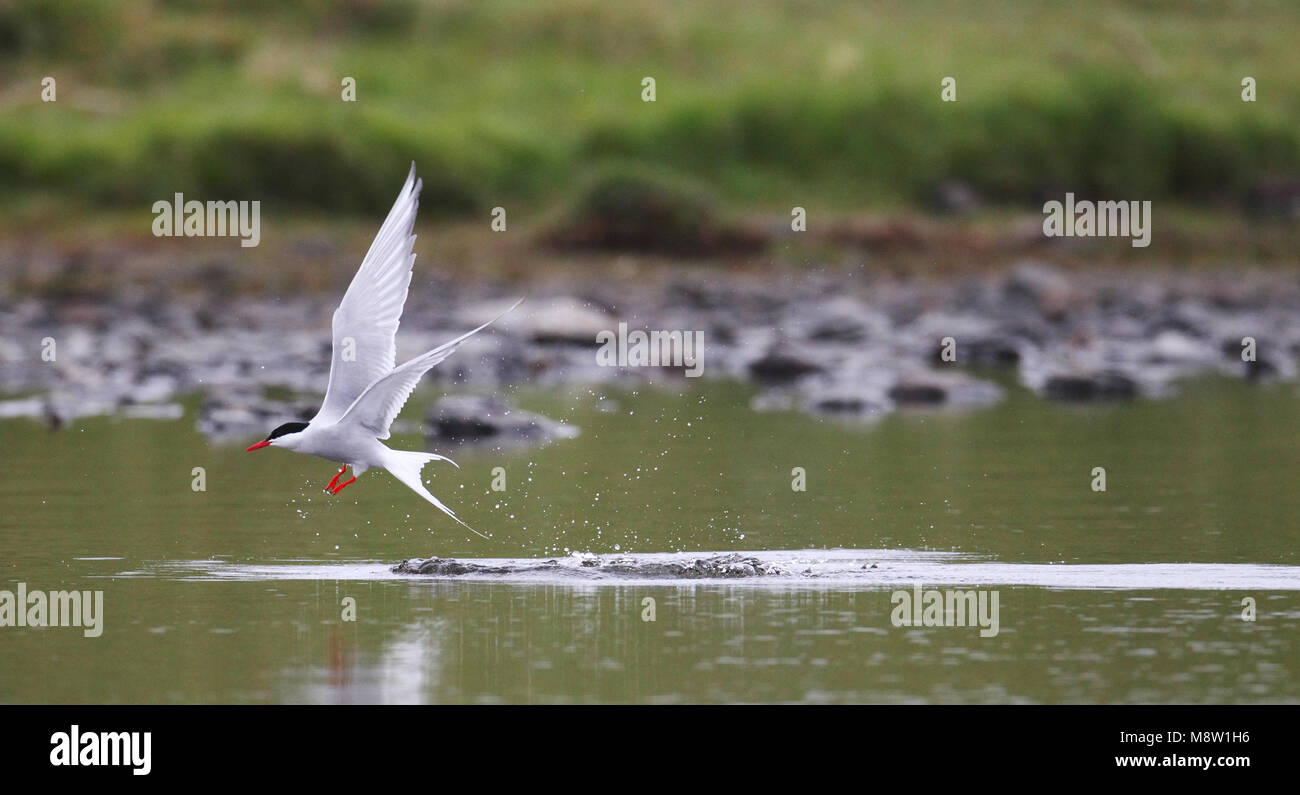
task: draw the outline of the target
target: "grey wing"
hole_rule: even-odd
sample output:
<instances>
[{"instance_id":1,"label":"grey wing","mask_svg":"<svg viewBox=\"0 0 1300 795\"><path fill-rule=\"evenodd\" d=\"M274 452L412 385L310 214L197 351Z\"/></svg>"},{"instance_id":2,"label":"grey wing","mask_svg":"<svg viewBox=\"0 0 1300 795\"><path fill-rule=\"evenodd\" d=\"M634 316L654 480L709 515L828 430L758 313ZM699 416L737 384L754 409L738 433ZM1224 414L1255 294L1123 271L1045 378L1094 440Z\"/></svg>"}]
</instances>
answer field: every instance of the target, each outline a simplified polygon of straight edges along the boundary
<instances>
[{"instance_id":1,"label":"grey wing","mask_svg":"<svg viewBox=\"0 0 1300 795\"><path fill-rule=\"evenodd\" d=\"M391 425L426 372L452 354L459 345L471 336L482 330L519 305L521 299L500 315L470 331L406 362L370 385L344 413L338 423L355 423L379 439L389 439Z\"/></svg>"}]
</instances>

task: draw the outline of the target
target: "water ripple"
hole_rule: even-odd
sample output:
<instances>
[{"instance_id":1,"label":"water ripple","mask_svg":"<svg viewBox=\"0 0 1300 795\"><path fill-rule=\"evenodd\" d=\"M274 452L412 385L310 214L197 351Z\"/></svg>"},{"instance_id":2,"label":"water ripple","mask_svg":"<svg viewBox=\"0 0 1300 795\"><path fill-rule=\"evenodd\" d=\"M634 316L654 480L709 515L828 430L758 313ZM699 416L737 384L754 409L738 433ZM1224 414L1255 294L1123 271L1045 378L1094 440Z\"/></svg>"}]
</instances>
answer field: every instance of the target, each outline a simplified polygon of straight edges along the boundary
<instances>
[{"instance_id":1,"label":"water ripple","mask_svg":"<svg viewBox=\"0 0 1300 795\"><path fill-rule=\"evenodd\" d=\"M841 549L749 552L706 552L603 556L585 554L543 559L478 558L474 559L413 558L394 565L378 561L280 561L253 564L221 560L169 561L154 563L114 576L185 580L443 580L448 579L533 584L604 585L724 581L736 585L858 590L924 586L1020 586L1056 589L1144 590L1148 589L1300 591L1300 566L1233 563L1059 564L1007 563L957 553L914 550L858 550Z\"/></svg>"}]
</instances>

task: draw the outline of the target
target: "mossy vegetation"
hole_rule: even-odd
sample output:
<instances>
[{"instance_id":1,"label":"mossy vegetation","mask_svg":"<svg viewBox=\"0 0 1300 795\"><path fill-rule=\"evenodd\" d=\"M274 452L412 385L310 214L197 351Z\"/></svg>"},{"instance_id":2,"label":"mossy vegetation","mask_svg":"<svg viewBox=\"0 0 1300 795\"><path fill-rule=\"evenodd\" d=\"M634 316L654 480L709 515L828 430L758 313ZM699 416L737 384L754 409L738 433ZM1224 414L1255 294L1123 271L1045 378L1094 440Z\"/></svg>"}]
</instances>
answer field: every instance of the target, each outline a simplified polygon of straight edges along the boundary
<instances>
[{"instance_id":1,"label":"mossy vegetation","mask_svg":"<svg viewBox=\"0 0 1300 795\"><path fill-rule=\"evenodd\" d=\"M865 207L917 203L935 183L961 179L994 203L1025 204L1060 189L1200 203L1239 199L1262 179L1300 176L1300 79L1292 37L1300 10L1290 5L1108 1L1077 8L1044 0L1014 0L995 7L922 1L893 6L789 6L785 3L517 2L372 3L356 0L207 4L176 0L124 4L39 0L0 7L0 57L6 76L0 119L0 192L43 190L100 201L146 202L175 191L245 196L343 212L382 207L409 160L421 161L430 213L455 216L511 200L550 205L573 197L593 163L613 159L673 178L687 174L735 205ZM1248 74L1257 80L1259 101L1241 102L1240 80ZM58 102L39 102L40 79L58 79ZM938 99L943 76L957 79L957 103ZM356 78L358 102L341 102L341 79ZM657 102L641 102L642 76L657 80Z\"/></svg>"}]
</instances>

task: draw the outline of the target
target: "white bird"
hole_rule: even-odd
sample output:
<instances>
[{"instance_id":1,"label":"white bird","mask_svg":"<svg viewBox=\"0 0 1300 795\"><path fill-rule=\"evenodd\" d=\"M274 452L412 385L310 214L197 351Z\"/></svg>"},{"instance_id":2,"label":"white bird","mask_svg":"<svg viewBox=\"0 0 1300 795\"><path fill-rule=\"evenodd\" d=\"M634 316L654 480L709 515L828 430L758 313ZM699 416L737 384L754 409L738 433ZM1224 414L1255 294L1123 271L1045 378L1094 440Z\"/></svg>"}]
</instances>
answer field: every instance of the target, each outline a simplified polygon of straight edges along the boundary
<instances>
[{"instance_id":1,"label":"white bird","mask_svg":"<svg viewBox=\"0 0 1300 795\"><path fill-rule=\"evenodd\" d=\"M397 199L332 318L332 356L329 380L322 407L309 422L288 422L274 429L266 439L247 448L246 452L272 446L317 456L343 465L325 490L336 495L371 467L382 468L459 523L479 535L425 488L420 476L423 465L434 460L456 463L438 454L390 449L380 441L390 437L390 426L425 373L452 354L461 343L499 318L500 316L397 367L395 337L407 295L415 257L413 228L422 182L415 177L415 163ZM352 470L352 479L338 483L349 466Z\"/></svg>"}]
</instances>

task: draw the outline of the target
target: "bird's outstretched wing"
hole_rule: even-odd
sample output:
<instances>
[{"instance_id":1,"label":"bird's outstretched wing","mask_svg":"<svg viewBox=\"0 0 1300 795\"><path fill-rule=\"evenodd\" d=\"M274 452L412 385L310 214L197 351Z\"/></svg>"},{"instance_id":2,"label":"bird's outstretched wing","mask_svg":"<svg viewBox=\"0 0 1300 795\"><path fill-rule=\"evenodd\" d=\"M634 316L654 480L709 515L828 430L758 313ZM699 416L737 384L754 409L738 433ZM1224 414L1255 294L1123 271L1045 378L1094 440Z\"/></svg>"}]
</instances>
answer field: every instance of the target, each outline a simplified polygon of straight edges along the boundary
<instances>
[{"instance_id":1,"label":"bird's outstretched wing","mask_svg":"<svg viewBox=\"0 0 1300 795\"><path fill-rule=\"evenodd\" d=\"M325 423L337 421L368 386L393 371L396 357L395 337L407 295L414 260L413 245L416 238L412 233L422 182L415 177L415 166L413 162L407 180L334 314L332 324L332 355L329 382L321 409L311 421Z\"/></svg>"},{"instance_id":2,"label":"bird's outstretched wing","mask_svg":"<svg viewBox=\"0 0 1300 795\"><path fill-rule=\"evenodd\" d=\"M474 329L456 338L410 360L380 378L366 388L347 409L339 419L338 423L353 423L363 428L379 439L387 439L390 435L390 426L425 373L452 354L459 345L471 336L487 327L522 303L521 299L504 312Z\"/></svg>"}]
</instances>

